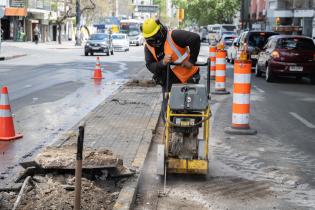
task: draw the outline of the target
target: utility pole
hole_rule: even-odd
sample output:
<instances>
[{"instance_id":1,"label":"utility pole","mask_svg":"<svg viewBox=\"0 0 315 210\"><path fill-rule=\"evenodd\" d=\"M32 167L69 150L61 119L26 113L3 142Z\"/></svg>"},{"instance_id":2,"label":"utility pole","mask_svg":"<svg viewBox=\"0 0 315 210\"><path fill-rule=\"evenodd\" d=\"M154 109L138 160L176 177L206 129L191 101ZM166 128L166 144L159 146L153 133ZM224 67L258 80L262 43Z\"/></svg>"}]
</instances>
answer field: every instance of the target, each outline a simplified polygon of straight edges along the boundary
<instances>
[{"instance_id":1,"label":"utility pole","mask_svg":"<svg viewBox=\"0 0 315 210\"><path fill-rule=\"evenodd\" d=\"M75 45L77 46L81 46L80 30L80 21L81 23L80 19L81 15L80 4L80 0L76 0L76 41Z\"/></svg>"}]
</instances>

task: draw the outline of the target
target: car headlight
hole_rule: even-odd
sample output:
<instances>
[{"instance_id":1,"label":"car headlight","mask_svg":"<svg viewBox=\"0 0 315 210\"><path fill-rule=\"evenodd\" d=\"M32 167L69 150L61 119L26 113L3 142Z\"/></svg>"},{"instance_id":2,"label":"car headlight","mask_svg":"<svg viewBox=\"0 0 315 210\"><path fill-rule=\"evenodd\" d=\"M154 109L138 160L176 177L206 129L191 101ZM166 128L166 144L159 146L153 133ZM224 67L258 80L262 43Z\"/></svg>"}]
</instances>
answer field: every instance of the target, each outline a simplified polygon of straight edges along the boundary
<instances>
[{"instance_id":1,"label":"car headlight","mask_svg":"<svg viewBox=\"0 0 315 210\"><path fill-rule=\"evenodd\" d=\"M89 44L87 41L86 46L90 46L90 42Z\"/></svg>"}]
</instances>

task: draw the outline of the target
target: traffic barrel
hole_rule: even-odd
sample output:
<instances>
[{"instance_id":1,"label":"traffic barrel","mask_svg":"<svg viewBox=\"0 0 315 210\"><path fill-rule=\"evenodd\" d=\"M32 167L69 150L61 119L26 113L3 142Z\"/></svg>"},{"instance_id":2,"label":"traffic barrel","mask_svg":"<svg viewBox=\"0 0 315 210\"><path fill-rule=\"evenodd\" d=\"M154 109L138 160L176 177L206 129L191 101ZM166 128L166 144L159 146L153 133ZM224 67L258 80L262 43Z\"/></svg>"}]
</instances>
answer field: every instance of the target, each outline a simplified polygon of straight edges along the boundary
<instances>
[{"instance_id":1,"label":"traffic barrel","mask_svg":"<svg viewBox=\"0 0 315 210\"><path fill-rule=\"evenodd\" d=\"M100 62L100 60L98 56L97 55L96 64L94 70L94 74L93 79L101 79L103 78L102 73Z\"/></svg>"},{"instance_id":2,"label":"traffic barrel","mask_svg":"<svg viewBox=\"0 0 315 210\"><path fill-rule=\"evenodd\" d=\"M227 92L226 89L226 84L225 86L226 80L226 56L227 54L225 50L219 49L218 49L216 53L216 60L215 79L215 92L212 93L215 94L229 94L228 90Z\"/></svg>"},{"instance_id":3,"label":"traffic barrel","mask_svg":"<svg viewBox=\"0 0 315 210\"><path fill-rule=\"evenodd\" d=\"M216 46L210 45L209 50L209 56L211 64L210 69L210 79L213 80L215 79L216 72L215 74L216 68L216 53L217 49Z\"/></svg>"},{"instance_id":4,"label":"traffic barrel","mask_svg":"<svg viewBox=\"0 0 315 210\"><path fill-rule=\"evenodd\" d=\"M257 130L251 129L249 125L250 107L250 102L251 80L251 69L252 65L251 61L241 54L241 59L235 61L234 66L234 86L233 95L232 118L232 123L231 127L225 128L225 132L230 134L253 135L257 134ZM243 56L244 60L241 60Z\"/></svg>"},{"instance_id":5,"label":"traffic barrel","mask_svg":"<svg viewBox=\"0 0 315 210\"><path fill-rule=\"evenodd\" d=\"M6 86L4 86L1 91L0 100L0 140L3 141L8 141L16 139L23 137L24 136L20 134L16 134L15 131L13 119L11 111L10 102L9 104L8 90Z\"/></svg>"}]
</instances>

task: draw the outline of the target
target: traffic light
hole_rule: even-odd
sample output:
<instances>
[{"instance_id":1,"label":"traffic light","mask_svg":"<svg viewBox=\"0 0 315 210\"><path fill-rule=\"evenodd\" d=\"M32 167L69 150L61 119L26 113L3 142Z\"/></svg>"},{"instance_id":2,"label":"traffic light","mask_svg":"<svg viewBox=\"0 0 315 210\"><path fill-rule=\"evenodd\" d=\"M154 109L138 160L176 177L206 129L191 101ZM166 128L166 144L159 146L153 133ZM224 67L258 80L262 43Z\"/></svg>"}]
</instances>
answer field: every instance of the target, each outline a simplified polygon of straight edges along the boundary
<instances>
[{"instance_id":1,"label":"traffic light","mask_svg":"<svg viewBox=\"0 0 315 210\"><path fill-rule=\"evenodd\" d=\"M277 17L275 21L277 26L281 25L280 24L280 17Z\"/></svg>"},{"instance_id":2,"label":"traffic light","mask_svg":"<svg viewBox=\"0 0 315 210\"><path fill-rule=\"evenodd\" d=\"M184 9L177 9L177 18L179 21L183 21L184 19Z\"/></svg>"}]
</instances>

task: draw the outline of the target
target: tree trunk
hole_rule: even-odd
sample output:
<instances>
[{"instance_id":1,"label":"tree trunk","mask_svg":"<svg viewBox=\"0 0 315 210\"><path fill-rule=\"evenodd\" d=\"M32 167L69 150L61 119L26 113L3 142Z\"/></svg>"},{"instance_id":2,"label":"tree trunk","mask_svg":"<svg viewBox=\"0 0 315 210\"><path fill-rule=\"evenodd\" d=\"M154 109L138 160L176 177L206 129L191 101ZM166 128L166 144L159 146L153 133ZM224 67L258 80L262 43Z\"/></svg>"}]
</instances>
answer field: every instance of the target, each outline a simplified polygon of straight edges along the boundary
<instances>
[{"instance_id":1,"label":"tree trunk","mask_svg":"<svg viewBox=\"0 0 315 210\"><path fill-rule=\"evenodd\" d=\"M61 24L58 24L58 43L61 44L62 44L61 41Z\"/></svg>"}]
</instances>

